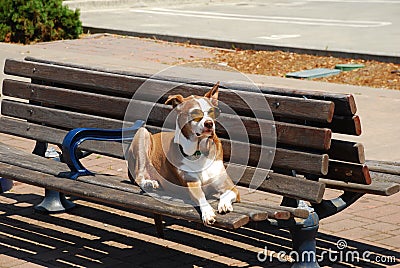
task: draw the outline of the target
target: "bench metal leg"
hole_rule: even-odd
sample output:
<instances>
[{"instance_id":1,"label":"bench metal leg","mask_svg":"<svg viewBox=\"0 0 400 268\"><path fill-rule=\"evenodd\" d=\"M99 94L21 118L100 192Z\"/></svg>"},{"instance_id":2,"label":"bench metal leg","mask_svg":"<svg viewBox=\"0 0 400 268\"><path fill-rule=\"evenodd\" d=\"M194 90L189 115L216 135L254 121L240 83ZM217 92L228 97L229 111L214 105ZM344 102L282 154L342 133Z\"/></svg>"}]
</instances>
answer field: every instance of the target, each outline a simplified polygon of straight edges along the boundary
<instances>
[{"instance_id":1,"label":"bench metal leg","mask_svg":"<svg viewBox=\"0 0 400 268\"><path fill-rule=\"evenodd\" d=\"M162 215L158 214L155 214L153 215L156 229L157 235L160 238L164 238L164 227Z\"/></svg>"},{"instance_id":2,"label":"bench metal leg","mask_svg":"<svg viewBox=\"0 0 400 268\"><path fill-rule=\"evenodd\" d=\"M60 213L72 209L75 205L74 203L66 199L65 195L61 193L51 190L45 189L45 196L41 203L35 206L34 208L36 212L43 214ZM36 155L42 156L44 157L48 148L48 144L44 142L36 142L35 148L32 153Z\"/></svg>"},{"instance_id":3,"label":"bench metal leg","mask_svg":"<svg viewBox=\"0 0 400 268\"><path fill-rule=\"evenodd\" d=\"M13 187L13 180L11 180L0 177L0 194L8 191Z\"/></svg>"},{"instance_id":4,"label":"bench metal leg","mask_svg":"<svg viewBox=\"0 0 400 268\"><path fill-rule=\"evenodd\" d=\"M296 263L291 267L296 268L320 268L319 264L317 263L316 248L316 236L318 231L319 225L319 220L318 215L313 211L308 218L304 222L304 226L296 226L290 229L291 235L292 237L293 249L297 254L297 258Z\"/></svg>"},{"instance_id":5,"label":"bench metal leg","mask_svg":"<svg viewBox=\"0 0 400 268\"><path fill-rule=\"evenodd\" d=\"M74 203L66 199L65 195L61 193L51 190L45 189L45 196L41 203L34 207L35 211L42 214L48 214L61 213L71 209L76 205Z\"/></svg>"},{"instance_id":6,"label":"bench metal leg","mask_svg":"<svg viewBox=\"0 0 400 268\"><path fill-rule=\"evenodd\" d=\"M33 154L44 157L47 149L48 147L48 143L44 142L39 142L37 141L33 150L32 153Z\"/></svg>"}]
</instances>

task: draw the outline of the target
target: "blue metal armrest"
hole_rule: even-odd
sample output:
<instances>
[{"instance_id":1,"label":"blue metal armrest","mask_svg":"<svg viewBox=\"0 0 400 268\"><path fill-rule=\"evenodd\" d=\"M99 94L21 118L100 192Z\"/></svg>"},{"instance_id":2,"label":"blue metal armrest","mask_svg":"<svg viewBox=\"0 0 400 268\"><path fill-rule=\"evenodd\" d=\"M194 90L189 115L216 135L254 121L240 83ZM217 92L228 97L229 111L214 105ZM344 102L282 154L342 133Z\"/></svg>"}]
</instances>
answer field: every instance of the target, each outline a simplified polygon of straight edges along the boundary
<instances>
[{"instance_id":1,"label":"blue metal armrest","mask_svg":"<svg viewBox=\"0 0 400 268\"><path fill-rule=\"evenodd\" d=\"M360 193L347 191L344 191L339 197L328 200L322 200L322 202L318 204L313 204L312 207L318 215L320 219L326 218L335 214L343 210L351 205L364 195L364 193Z\"/></svg>"},{"instance_id":2,"label":"blue metal armrest","mask_svg":"<svg viewBox=\"0 0 400 268\"><path fill-rule=\"evenodd\" d=\"M319 203L311 204L310 209L317 213L319 219L323 219L332 216L350 206L364 195L364 193L353 192L349 191L344 191L339 197L333 198L328 200L324 199ZM289 198L284 198L281 205L296 207L299 205L298 200L293 199ZM305 177L310 180L318 181L319 177L315 175L308 174ZM291 175L296 176L296 172L293 170Z\"/></svg>"},{"instance_id":3,"label":"blue metal armrest","mask_svg":"<svg viewBox=\"0 0 400 268\"><path fill-rule=\"evenodd\" d=\"M88 170L80 163L79 158L77 152L78 146L83 142L87 140L108 141L115 141L120 142L132 140L134 135L138 129L146 123L142 120L137 120L131 128L117 129L111 130L107 129L85 128L77 128L70 131L65 137L63 141L62 148L62 153L64 162L68 165L71 170L70 178L76 180L79 176L90 175L94 174Z\"/></svg>"}]
</instances>

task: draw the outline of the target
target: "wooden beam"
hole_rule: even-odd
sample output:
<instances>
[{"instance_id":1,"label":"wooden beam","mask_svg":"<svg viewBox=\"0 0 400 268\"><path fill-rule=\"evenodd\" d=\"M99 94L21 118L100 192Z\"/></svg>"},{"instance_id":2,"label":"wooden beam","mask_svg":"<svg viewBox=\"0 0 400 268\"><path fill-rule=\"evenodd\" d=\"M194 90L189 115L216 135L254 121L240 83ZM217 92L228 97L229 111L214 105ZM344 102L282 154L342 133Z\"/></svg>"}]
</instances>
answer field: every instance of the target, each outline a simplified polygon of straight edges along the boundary
<instances>
[{"instance_id":1,"label":"wooden beam","mask_svg":"<svg viewBox=\"0 0 400 268\"><path fill-rule=\"evenodd\" d=\"M264 86L260 86L260 90L265 93L270 94L284 95L288 96L299 97L303 97L313 99L325 100L334 102L335 106L335 115L349 116L356 115L357 109L354 97L352 94L347 94L333 93L322 91L300 90L296 89L280 88Z\"/></svg>"},{"instance_id":2,"label":"wooden beam","mask_svg":"<svg viewBox=\"0 0 400 268\"><path fill-rule=\"evenodd\" d=\"M66 130L59 129L28 122L5 117L0 117L0 132L25 138L43 142L47 142L58 145L61 145L65 136L69 132ZM100 154L119 158L123 158L122 145L118 143L102 141L86 141L79 147L83 150L89 151Z\"/></svg>"},{"instance_id":3,"label":"wooden beam","mask_svg":"<svg viewBox=\"0 0 400 268\"><path fill-rule=\"evenodd\" d=\"M331 123L331 129L334 133L347 134L355 135L360 136L362 133L360 118L358 115L355 115L351 117L339 116L334 116L334 117Z\"/></svg>"},{"instance_id":4,"label":"wooden beam","mask_svg":"<svg viewBox=\"0 0 400 268\"><path fill-rule=\"evenodd\" d=\"M386 161L369 160L366 162L371 171L379 172L384 173L396 175L398 175L400 176L400 162ZM400 181L400 177L399 178L399 183Z\"/></svg>"},{"instance_id":5,"label":"wooden beam","mask_svg":"<svg viewBox=\"0 0 400 268\"><path fill-rule=\"evenodd\" d=\"M365 185L353 183L348 183L344 182L325 179L320 179L320 182L325 183L328 188L330 188L347 191L372 194L376 195L389 196L399 192L400 188L399 184L387 182L381 182L373 180L370 185Z\"/></svg>"},{"instance_id":6,"label":"wooden beam","mask_svg":"<svg viewBox=\"0 0 400 268\"><path fill-rule=\"evenodd\" d=\"M357 114L353 116L334 116L334 117L331 123L327 124L323 123L323 124L316 122L311 122L308 124L317 127L324 127L329 128L335 133L353 135L360 136L362 133L360 118Z\"/></svg>"},{"instance_id":7,"label":"wooden beam","mask_svg":"<svg viewBox=\"0 0 400 268\"><path fill-rule=\"evenodd\" d=\"M374 171L371 171L370 173L372 180L372 181L385 182L389 182L393 183L400 184L400 176L398 175L387 173L378 172Z\"/></svg>"},{"instance_id":8,"label":"wooden beam","mask_svg":"<svg viewBox=\"0 0 400 268\"><path fill-rule=\"evenodd\" d=\"M284 211L290 214L290 218L296 217L306 219L309 215L309 211L305 209L282 206L270 204L259 204L242 201L240 204L246 207L258 207L259 210L263 210L266 209L273 212L276 211Z\"/></svg>"},{"instance_id":9,"label":"wooden beam","mask_svg":"<svg viewBox=\"0 0 400 268\"><path fill-rule=\"evenodd\" d=\"M118 96L127 96L130 98L143 83L146 82L146 90L134 96L141 96L142 100L156 99L162 101L169 95L176 94L182 94L186 96L193 95L200 95L206 92L210 88L205 86L191 85L166 81L133 77L67 67L7 59L5 65L4 73L8 74L29 77L36 80L42 80L72 87L87 88L91 91L96 90L100 92ZM334 103L330 101L316 100L310 100L295 97L263 94L259 93L221 89L219 97L220 101L224 103L240 114L249 116L255 111L259 111L259 116L266 113L267 118L261 117L261 119L269 119L270 117L266 111L267 104L274 115L291 118L300 118L312 121L331 122L334 114ZM160 97L160 88L171 89ZM252 107L248 107L246 100L252 104Z\"/></svg>"},{"instance_id":10,"label":"wooden beam","mask_svg":"<svg viewBox=\"0 0 400 268\"><path fill-rule=\"evenodd\" d=\"M365 156L364 147L361 143L332 139L331 142L331 146L329 150L327 152L329 156L330 159L348 162L358 163L362 164L365 163Z\"/></svg>"},{"instance_id":11,"label":"wooden beam","mask_svg":"<svg viewBox=\"0 0 400 268\"><path fill-rule=\"evenodd\" d=\"M102 95L93 93L83 92L76 90L33 84L31 83L8 79L3 79L3 94L10 97L45 103L49 105L56 105L61 107L70 108L85 113L92 113L90 114L105 116L113 118L123 119L129 104L130 99L119 97Z\"/></svg>"},{"instance_id":12,"label":"wooden beam","mask_svg":"<svg viewBox=\"0 0 400 268\"><path fill-rule=\"evenodd\" d=\"M259 184L257 190L270 192L292 198L306 200L315 203L321 202L325 189L325 184L318 182L304 179L304 178L289 176L265 170L248 167L243 167L239 165L229 164L228 169L228 173L234 182L236 182L242 186L249 187L250 185Z\"/></svg>"},{"instance_id":13,"label":"wooden beam","mask_svg":"<svg viewBox=\"0 0 400 268\"><path fill-rule=\"evenodd\" d=\"M357 164L337 161L333 160L329 160L329 170L327 175L322 176L322 177L334 180L349 182L368 185L371 184L371 179L369 171L368 166L364 164Z\"/></svg>"},{"instance_id":14,"label":"wooden beam","mask_svg":"<svg viewBox=\"0 0 400 268\"><path fill-rule=\"evenodd\" d=\"M325 100L334 102L335 106L335 115L350 116L355 115L357 109L353 94L348 94L334 93L323 91L299 90L298 89L282 88L271 87L262 85L258 85L259 90L264 93L274 95L288 96L312 99ZM26 57L25 60L29 61L62 66L109 73L146 78L152 77L152 74L136 73L117 70L111 70L103 68L95 68L91 66L86 66L77 64L73 64L56 61L47 60L31 57ZM181 77L162 76L164 77L157 76L158 78L166 81L182 83L192 83L208 87L213 86L214 81L199 81L193 82L187 78ZM248 83L228 82L221 82L220 86L224 88L240 90L250 92L254 91L254 85Z\"/></svg>"}]
</instances>

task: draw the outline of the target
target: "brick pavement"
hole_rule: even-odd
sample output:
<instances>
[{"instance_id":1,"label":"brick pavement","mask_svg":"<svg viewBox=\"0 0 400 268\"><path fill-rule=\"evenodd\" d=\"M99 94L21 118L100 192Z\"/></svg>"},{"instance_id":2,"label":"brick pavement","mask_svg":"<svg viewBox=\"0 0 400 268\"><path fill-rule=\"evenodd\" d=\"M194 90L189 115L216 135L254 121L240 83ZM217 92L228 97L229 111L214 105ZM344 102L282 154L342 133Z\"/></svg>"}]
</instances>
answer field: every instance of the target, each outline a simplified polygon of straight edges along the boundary
<instances>
[{"instance_id":1,"label":"brick pavement","mask_svg":"<svg viewBox=\"0 0 400 268\"><path fill-rule=\"evenodd\" d=\"M271 263L257 261L257 254L267 246L269 250L289 252L290 248L290 241L288 232L254 232L244 228L236 233L204 227L194 224L167 219L166 240L156 238L150 215L116 209L81 200L76 200L78 207L69 213L47 216L35 214L32 207L40 201L44 190L17 182L10 192L0 195L0 267L112 267L116 266L143 267L223 267L227 265L253 267L268 266L289 267L275 260ZM40 44L28 47L18 47L21 57L26 55L26 50L31 55L44 55L54 59L63 59L70 62L84 62L88 65L118 67L132 65L124 70L132 71L137 70L152 71L156 68L165 68L166 64L173 63L181 57L187 59L194 57L206 58L210 56L202 49L191 49L181 46L143 40L118 38L114 41L108 38L95 37L86 39ZM343 212L322 221L318 241L319 250L330 249L335 250L337 241L345 238L349 249L374 252L370 258L392 256L400 257L400 217L399 210L400 193L391 197L380 197L368 195ZM83 161L91 170L126 177L126 167L125 162L102 156L92 155ZM34 145L32 141L0 134L1 141L27 151L32 151ZM244 199L279 202L279 198L273 195L268 195L268 200L257 193L249 194L245 189L241 189ZM322 264L329 267L367 267L366 263L334 263L325 258ZM330 197L337 195L336 191L328 191L326 195ZM385 265L370 264L369 267L384 267ZM388 262L387 267L399 266ZM148 53L138 53L146 49ZM111 52L113 60L108 57ZM84 56L80 51L85 50ZM169 55L164 57L159 54Z\"/></svg>"}]
</instances>

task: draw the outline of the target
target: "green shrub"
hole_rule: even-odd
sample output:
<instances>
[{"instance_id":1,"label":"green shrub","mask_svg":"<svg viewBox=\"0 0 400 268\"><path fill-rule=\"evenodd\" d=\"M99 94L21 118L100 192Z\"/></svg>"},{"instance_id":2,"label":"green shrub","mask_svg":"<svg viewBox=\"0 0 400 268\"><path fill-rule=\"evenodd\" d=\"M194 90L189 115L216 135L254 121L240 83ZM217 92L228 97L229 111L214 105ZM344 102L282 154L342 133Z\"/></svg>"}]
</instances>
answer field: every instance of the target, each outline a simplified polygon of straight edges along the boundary
<instances>
[{"instance_id":1,"label":"green shrub","mask_svg":"<svg viewBox=\"0 0 400 268\"><path fill-rule=\"evenodd\" d=\"M47 41L78 38L82 31L82 24L79 18L80 15L79 10L73 11L62 5L62 0L0 0L0 41L5 42L12 42L28 44L35 41Z\"/></svg>"}]
</instances>

